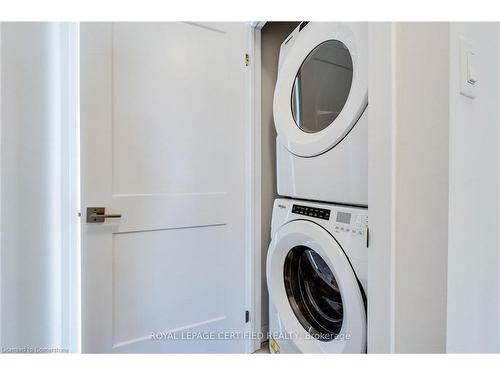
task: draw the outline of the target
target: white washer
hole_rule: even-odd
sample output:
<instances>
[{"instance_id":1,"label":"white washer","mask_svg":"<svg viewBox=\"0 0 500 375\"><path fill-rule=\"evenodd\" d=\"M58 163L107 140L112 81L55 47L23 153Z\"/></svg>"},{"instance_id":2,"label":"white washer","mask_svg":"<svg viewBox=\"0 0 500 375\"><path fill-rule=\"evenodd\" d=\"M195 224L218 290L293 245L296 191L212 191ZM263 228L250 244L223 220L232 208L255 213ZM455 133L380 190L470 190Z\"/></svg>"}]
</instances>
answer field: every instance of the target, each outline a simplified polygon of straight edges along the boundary
<instances>
[{"instance_id":1,"label":"white washer","mask_svg":"<svg viewBox=\"0 0 500 375\"><path fill-rule=\"evenodd\" d=\"M269 339L271 353L366 353L366 296L364 292L367 288L367 228L368 218L367 209L279 198L274 203L272 226L272 239L267 256L266 273L270 300L269 315Z\"/></svg>"},{"instance_id":2,"label":"white washer","mask_svg":"<svg viewBox=\"0 0 500 375\"><path fill-rule=\"evenodd\" d=\"M277 174L278 194L283 196L363 206L367 206L367 110L368 99L367 66L367 23L301 23L282 45L280 51L278 76L275 89L273 106L274 120L277 133Z\"/></svg>"}]
</instances>

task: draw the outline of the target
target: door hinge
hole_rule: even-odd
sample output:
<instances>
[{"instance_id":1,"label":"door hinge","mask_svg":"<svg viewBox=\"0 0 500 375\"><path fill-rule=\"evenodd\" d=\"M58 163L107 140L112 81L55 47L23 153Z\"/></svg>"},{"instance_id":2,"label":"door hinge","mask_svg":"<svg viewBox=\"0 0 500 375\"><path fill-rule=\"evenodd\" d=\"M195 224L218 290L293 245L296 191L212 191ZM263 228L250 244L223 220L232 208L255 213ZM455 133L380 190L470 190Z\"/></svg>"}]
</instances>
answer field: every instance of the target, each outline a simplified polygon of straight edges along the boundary
<instances>
[{"instance_id":1,"label":"door hinge","mask_svg":"<svg viewBox=\"0 0 500 375\"><path fill-rule=\"evenodd\" d=\"M247 309L245 312L245 323L248 323L250 320L250 313Z\"/></svg>"},{"instance_id":2,"label":"door hinge","mask_svg":"<svg viewBox=\"0 0 500 375\"><path fill-rule=\"evenodd\" d=\"M249 66L250 62L250 58L248 53L246 53L245 56L245 66Z\"/></svg>"}]
</instances>

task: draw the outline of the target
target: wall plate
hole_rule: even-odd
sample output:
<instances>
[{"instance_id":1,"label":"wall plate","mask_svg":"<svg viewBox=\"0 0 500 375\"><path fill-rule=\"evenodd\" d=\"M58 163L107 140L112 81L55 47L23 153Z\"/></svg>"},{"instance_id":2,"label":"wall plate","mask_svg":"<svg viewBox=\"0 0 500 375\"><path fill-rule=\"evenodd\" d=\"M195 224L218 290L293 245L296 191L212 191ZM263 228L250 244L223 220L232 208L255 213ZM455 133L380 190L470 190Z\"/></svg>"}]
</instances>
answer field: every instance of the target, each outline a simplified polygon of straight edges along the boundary
<instances>
[{"instance_id":1,"label":"wall plate","mask_svg":"<svg viewBox=\"0 0 500 375\"><path fill-rule=\"evenodd\" d=\"M460 74L460 94L472 99L476 98L476 91L478 83L477 70L477 55L474 47L472 43L468 40L462 37L461 36L459 40L460 46L460 56L459 60L460 68L459 66Z\"/></svg>"}]
</instances>

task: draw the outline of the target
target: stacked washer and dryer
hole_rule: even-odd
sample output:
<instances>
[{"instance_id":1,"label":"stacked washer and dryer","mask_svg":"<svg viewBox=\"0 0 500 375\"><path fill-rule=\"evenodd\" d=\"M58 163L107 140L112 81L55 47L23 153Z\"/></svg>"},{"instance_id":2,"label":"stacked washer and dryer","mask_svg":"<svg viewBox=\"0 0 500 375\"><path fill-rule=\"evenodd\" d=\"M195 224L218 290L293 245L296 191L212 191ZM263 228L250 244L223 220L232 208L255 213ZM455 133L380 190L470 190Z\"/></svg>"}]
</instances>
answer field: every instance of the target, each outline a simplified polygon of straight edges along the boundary
<instances>
[{"instance_id":1,"label":"stacked washer and dryer","mask_svg":"<svg viewBox=\"0 0 500 375\"><path fill-rule=\"evenodd\" d=\"M367 25L360 23L314 23L302 22L281 45L278 72L273 104L274 120L277 133L277 181L279 198L274 202L270 245L267 258L266 272L270 301L270 351L274 353L366 353L366 310L368 229L367 196L367 110L368 100L367 77Z\"/></svg>"}]
</instances>

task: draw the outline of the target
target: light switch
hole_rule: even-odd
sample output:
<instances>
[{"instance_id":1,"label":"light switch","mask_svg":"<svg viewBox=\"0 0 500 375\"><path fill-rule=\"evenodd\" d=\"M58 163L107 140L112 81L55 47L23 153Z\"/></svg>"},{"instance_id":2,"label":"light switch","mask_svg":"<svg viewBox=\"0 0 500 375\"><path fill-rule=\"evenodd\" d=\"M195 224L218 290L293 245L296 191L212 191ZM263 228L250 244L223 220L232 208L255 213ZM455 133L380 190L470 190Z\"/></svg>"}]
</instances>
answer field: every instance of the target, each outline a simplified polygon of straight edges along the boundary
<instances>
[{"instance_id":1,"label":"light switch","mask_svg":"<svg viewBox=\"0 0 500 375\"><path fill-rule=\"evenodd\" d=\"M465 96L472 99L476 98L476 88L478 83L477 66L477 57L476 52L472 43L461 36L460 41L460 62L459 60L460 68L460 93Z\"/></svg>"},{"instance_id":2,"label":"light switch","mask_svg":"<svg viewBox=\"0 0 500 375\"><path fill-rule=\"evenodd\" d=\"M476 84L477 80L476 69L476 60L475 55L473 52L469 52L467 56L467 74L468 74L467 78L467 82L472 85Z\"/></svg>"}]
</instances>

